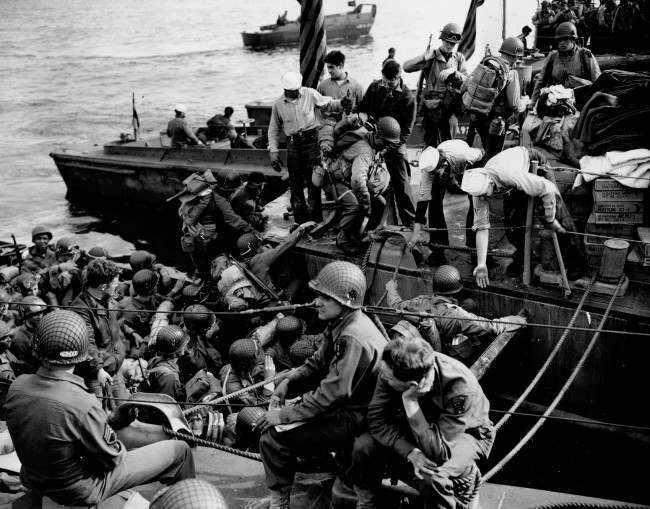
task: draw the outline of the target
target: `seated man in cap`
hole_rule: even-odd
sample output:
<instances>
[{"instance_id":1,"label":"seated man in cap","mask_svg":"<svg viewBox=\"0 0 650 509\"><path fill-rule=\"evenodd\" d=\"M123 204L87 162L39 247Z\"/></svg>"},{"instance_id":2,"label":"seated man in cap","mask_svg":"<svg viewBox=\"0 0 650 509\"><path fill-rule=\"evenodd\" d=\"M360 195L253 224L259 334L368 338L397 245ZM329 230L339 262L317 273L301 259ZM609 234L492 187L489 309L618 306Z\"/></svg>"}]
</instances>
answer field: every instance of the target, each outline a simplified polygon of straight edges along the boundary
<instances>
[{"instance_id":1,"label":"seated man in cap","mask_svg":"<svg viewBox=\"0 0 650 509\"><path fill-rule=\"evenodd\" d=\"M385 344L385 338L372 321L361 309L366 290L366 279L360 268L350 262L336 261L325 266L309 286L317 292L316 304L319 319L327 323L322 344L317 352L296 371L291 373L278 384L271 400L271 408L256 424L263 432L260 442L260 451L265 468L267 485L271 492L270 509L289 509L291 488L296 470L296 456L308 454L315 455L348 447L352 441L363 429L366 408L376 381L381 352ZM289 392L302 392L311 389L303 395L301 402L293 406L282 406ZM276 425L297 423L281 432Z\"/></svg>"},{"instance_id":2,"label":"seated man in cap","mask_svg":"<svg viewBox=\"0 0 650 509\"><path fill-rule=\"evenodd\" d=\"M503 195L504 205L504 224L509 228L508 239L516 248L513 263L507 268L510 275L519 276L523 270L526 211L529 197L541 198L544 212L544 220L548 228L558 233L567 232L556 217L559 192L556 185L544 177L529 172L531 161L537 161L543 164L547 161L537 150L523 147L513 147L502 152L488 160L484 168L469 169L464 174L461 186L462 190L473 196L474 218L474 231L476 229L477 265L473 272L479 287L484 288L489 285L488 269L486 263L489 240L490 216L489 198L493 196ZM578 265L582 260L578 255L574 261Z\"/></svg>"},{"instance_id":3,"label":"seated man in cap","mask_svg":"<svg viewBox=\"0 0 650 509\"><path fill-rule=\"evenodd\" d=\"M296 222L301 223L311 219L317 221L322 220L321 201L321 191L312 185L312 170L320 164L320 149L318 143L318 134L319 122L315 114L315 108L339 111L351 107L351 100L347 97L337 100L322 95L314 89L302 86L302 76L295 72L288 72L282 76L281 82L285 93L273 103L268 133L269 144L268 148L272 166L277 171L282 170L279 155L279 136L282 131L287 137L287 164L289 173L291 196L291 204ZM308 205L305 199L304 186L308 187Z\"/></svg>"},{"instance_id":4,"label":"seated man in cap","mask_svg":"<svg viewBox=\"0 0 650 509\"><path fill-rule=\"evenodd\" d=\"M357 507L367 509L378 508L381 483L387 464L407 483L418 488L425 507L447 508L468 507L459 502L456 497L472 498L474 488L481 481L476 461L488 458L494 438L494 429L489 417L489 402L473 373L461 363L443 354L434 351L430 345L420 338L398 338L390 341L382 353L381 370L367 416L369 431L355 440L352 456L352 467L349 471L357 494ZM463 479L468 487L461 494L454 484L455 479Z\"/></svg>"},{"instance_id":5,"label":"seated man in cap","mask_svg":"<svg viewBox=\"0 0 650 509\"><path fill-rule=\"evenodd\" d=\"M134 418L133 414L118 413L107 416L100 403L88 390L82 378L73 374L74 367L87 357L89 349L88 330L83 319L71 311L57 310L42 318L37 330L36 353L42 365L35 374L20 376L9 389L6 404L6 421L15 449L22 464L21 480L27 488L42 496L47 496L59 504L93 506L128 488L156 481L171 484L180 480L195 477L194 461L189 447L184 441L166 440L127 452L123 443L118 439L114 430L128 425Z\"/></svg>"},{"instance_id":6,"label":"seated man in cap","mask_svg":"<svg viewBox=\"0 0 650 509\"><path fill-rule=\"evenodd\" d=\"M171 144L172 148L183 148L189 145L205 145L202 141L198 139L189 125L185 118L186 112L186 107L182 104L174 105L175 117L168 122L166 134L171 138Z\"/></svg>"}]
</instances>

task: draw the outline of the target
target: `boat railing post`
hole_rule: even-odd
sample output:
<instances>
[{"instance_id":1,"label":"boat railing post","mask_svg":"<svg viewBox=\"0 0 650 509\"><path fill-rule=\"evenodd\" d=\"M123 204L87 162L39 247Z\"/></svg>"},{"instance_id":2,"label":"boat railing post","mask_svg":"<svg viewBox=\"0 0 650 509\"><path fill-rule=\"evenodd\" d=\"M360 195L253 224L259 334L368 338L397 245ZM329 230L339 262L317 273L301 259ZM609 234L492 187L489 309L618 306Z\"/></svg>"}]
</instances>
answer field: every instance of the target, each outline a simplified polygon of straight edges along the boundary
<instances>
[{"instance_id":1,"label":"boat railing post","mask_svg":"<svg viewBox=\"0 0 650 509\"><path fill-rule=\"evenodd\" d=\"M529 286L531 283L531 238L533 222L533 206L534 198L529 196L528 200L526 218L526 223L524 247L524 251L523 272L522 281L525 286ZM537 176L538 170L538 161L531 161L530 166L530 172Z\"/></svg>"}]
</instances>

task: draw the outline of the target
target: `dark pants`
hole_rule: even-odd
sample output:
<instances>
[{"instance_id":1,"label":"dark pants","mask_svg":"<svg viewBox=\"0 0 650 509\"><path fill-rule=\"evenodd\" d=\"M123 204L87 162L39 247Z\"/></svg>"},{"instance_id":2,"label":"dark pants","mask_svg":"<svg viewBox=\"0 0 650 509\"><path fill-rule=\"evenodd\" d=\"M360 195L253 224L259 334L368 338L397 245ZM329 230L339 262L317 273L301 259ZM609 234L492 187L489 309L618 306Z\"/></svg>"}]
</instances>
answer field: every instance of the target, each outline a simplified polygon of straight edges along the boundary
<instances>
[{"instance_id":1,"label":"dark pants","mask_svg":"<svg viewBox=\"0 0 650 509\"><path fill-rule=\"evenodd\" d=\"M452 445L452 456L448 461L437 467L435 475L421 480L414 476L413 468L407 460L379 443L368 433L362 435L355 440L352 456L352 465L347 475L357 487L377 491L389 465L391 472L408 484L418 489L422 497L425 509L457 509L457 502L454 494L452 478L463 476L479 460L487 458L494 439L479 440L468 434L464 434Z\"/></svg>"},{"instance_id":2,"label":"dark pants","mask_svg":"<svg viewBox=\"0 0 650 509\"><path fill-rule=\"evenodd\" d=\"M341 409L318 417L316 421L311 421L287 431L279 432L272 428L261 436L259 447L266 474L266 481L269 489L276 490L292 485L296 469L297 456L306 456L311 457L325 454L331 451L351 448L355 438L362 430L364 419L362 413Z\"/></svg>"},{"instance_id":3,"label":"dark pants","mask_svg":"<svg viewBox=\"0 0 650 509\"><path fill-rule=\"evenodd\" d=\"M474 129L478 133L481 140L481 143L485 152L484 161L486 161L498 153L502 151L505 139L505 128L497 130L490 129L490 126L495 117L476 113L471 113L470 118L470 129Z\"/></svg>"},{"instance_id":4,"label":"dark pants","mask_svg":"<svg viewBox=\"0 0 650 509\"><path fill-rule=\"evenodd\" d=\"M389 149L385 155L385 162L390 175L391 186L393 190L397 205L398 212L403 225L410 226L413 224L415 216L415 208L411 196L410 179L411 175L410 168L407 158L406 146L403 142L398 147Z\"/></svg>"},{"instance_id":5,"label":"dark pants","mask_svg":"<svg viewBox=\"0 0 650 509\"><path fill-rule=\"evenodd\" d=\"M451 133L449 123L450 114L441 113L440 118L435 120L425 114L422 121L422 126L424 130L424 140L425 147L428 146L437 147L442 142L451 139Z\"/></svg>"},{"instance_id":6,"label":"dark pants","mask_svg":"<svg viewBox=\"0 0 650 509\"><path fill-rule=\"evenodd\" d=\"M447 187L438 177L434 177L428 209L428 222L430 228L439 228L442 230L433 231L429 232L429 239L430 244L438 244L449 245L449 234L445 218L443 202ZM470 195L466 195L469 201L469 205L465 223L466 245L470 247L475 247L475 233L470 230L473 225L474 220L473 203ZM432 250L435 247L431 246Z\"/></svg>"},{"instance_id":7,"label":"dark pants","mask_svg":"<svg viewBox=\"0 0 650 509\"><path fill-rule=\"evenodd\" d=\"M320 164L320 150L318 144L318 131L314 129L290 137L287 146L287 162L289 175L291 198L291 204L293 209L295 221L301 223L311 220L322 221L321 200L321 189L312 185L312 172L314 167ZM305 199L304 188L308 188L308 204Z\"/></svg>"}]
</instances>

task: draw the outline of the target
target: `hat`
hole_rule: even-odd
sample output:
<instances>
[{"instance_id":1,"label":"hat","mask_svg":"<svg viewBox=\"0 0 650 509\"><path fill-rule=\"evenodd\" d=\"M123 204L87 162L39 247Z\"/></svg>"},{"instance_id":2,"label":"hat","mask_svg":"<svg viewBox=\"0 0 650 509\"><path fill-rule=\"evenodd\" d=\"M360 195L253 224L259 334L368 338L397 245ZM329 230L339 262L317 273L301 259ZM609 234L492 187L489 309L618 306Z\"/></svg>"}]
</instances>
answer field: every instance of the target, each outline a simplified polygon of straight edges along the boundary
<instances>
[{"instance_id":1,"label":"hat","mask_svg":"<svg viewBox=\"0 0 650 509\"><path fill-rule=\"evenodd\" d=\"M484 168L467 169L464 173L461 184L461 190L473 196L482 196L488 194L491 178Z\"/></svg>"},{"instance_id":2,"label":"hat","mask_svg":"<svg viewBox=\"0 0 650 509\"><path fill-rule=\"evenodd\" d=\"M433 147L429 146L420 154L419 161L419 167L421 171L431 172L437 168L440 159L440 155L439 150Z\"/></svg>"},{"instance_id":3,"label":"hat","mask_svg":"<svg viewBox=\"0 0 650 509\"><path fill-rule=\"evenodd\" d=\"M288 90L296 90L300 88L302 84L302 75L297 72L287 72L281 77L281 82L283 89Z\"/></svg>"},{"instance_id":4,"label":"hat","mask_svg":"<svg viewBox=\"0 0 650 509\"><path fill-rule=\"evenodd\" d=\"M216 184L217 182L211 170L207 169L202 173L195 173L183 180L184 189L166 200L168 202L178 197L183 204L193 199L198 196L204 196L210 194L211 190L211 184Z\"/></svg>"},{"instance_id":5,"label":"hat","mask_svg":"<svg viewBox=\"0 0 650 509\"><path fill-rule=\"evenodd\" d=\"M182 113L186 113L187 109L185 105L180 103L177 103L174 107L174 111L176 111Z\"/></svg>"}]
</instances>

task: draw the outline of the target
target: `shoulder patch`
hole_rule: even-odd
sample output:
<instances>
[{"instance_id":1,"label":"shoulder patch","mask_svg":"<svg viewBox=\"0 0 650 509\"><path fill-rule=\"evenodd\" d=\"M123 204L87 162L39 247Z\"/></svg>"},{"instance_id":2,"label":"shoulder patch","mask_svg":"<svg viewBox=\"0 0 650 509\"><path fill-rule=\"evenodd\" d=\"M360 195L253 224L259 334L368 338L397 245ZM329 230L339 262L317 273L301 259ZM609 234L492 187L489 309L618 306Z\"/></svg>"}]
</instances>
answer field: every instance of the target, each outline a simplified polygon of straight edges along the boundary
<instances>
[{"instance_id":1,"label":"shoulder patch","mask_svg":"<svg viewBox=\"0 0 650 509\"><path fill-rule=\"evenodd\" d=\"M457 415L465 413L469 407L469 401L467 395L459 395L454 397L447 401L446 410L451 413Z\"/></svg>"},{"instance_id":2,"label":"shoulder patch","mask_svg":"<svg viewBox=\"0 0 650 509\"><path fill-rule=\"evenodd\" d=\"M338 339L334 341L334 356L336 360L340 359L345 355L347 343L346 341L340 338L338 338Z\"/></svg>"},{"instance_id":3,"label":"shoulder patch","mask_svg":"<svg viewBox=\"0 0 650 509\"><path fill-rule=\"evenodd\" d=\"M103 438L106 444L111 447L117 448L117 437L114 430L112 428L108 423L105 423L104 431L103 434Z\"/></svg>"}]
</instances>

